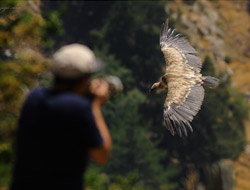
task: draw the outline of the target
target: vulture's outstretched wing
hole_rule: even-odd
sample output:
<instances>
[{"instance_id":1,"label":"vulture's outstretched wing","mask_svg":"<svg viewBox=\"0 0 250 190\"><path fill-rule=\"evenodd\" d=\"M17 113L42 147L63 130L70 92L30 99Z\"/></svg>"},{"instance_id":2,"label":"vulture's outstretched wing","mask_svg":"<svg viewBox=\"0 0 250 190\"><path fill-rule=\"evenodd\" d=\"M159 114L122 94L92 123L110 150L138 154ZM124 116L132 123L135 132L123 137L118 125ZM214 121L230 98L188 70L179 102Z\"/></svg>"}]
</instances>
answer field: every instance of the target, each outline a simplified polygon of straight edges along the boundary
<instances>
[{"instance_id":1,"label":"vulture's outstretched wing","mask_svg":"<svg viewBox=\"0 0 250 190\"><path fill-rule=\"evenodd\" d=\"M172 101L174 95L175 96L176 96L176 92L175 92L174 88L178 88L178 84L177 86L170 88L168 93L164 107L164 120L165 124L170 131L173 136L176 132L177 132L180 137L181 137L183 133L186 137L187 136L187 132L186 127L192 132L193 130L190 124L189 124L200 109L202 102L204 98L204 90L202 86L194 85L196 86L191 87L189 92L187 93L188 95L183 102L179 103Z\"/></svg>"},{"instance_id":2,"label":"vulture's outstretched wing","mask_svg":"<svg viewBox=\"0 0 250 190\"><path fill-rule=\"evenodd\" d=\"M180 34L175 35L175 30L168 29L168 25L167 22L163 25L161 33L160 40L161 49L164 55L166 62L166 76L168 87L168 92L167 97L165 101L164 108L164 121L167 127L173 135L177 132L181 137L182 134L187 135L186 127L192 131L192 128L189 122L191 122L199 110L201 106L202 102L204 98L204 90L202 86L201 87L202 81L200 71L202 64L197 52L188 42L185 38L180 36Z\"/></svg>"},{"instance_id":3,"label":"vulture's outstretched wing","mask_svg":"<svg viewBox=\"0 0 250 190\"><path fill-rule=\"evenodd\" d=\"M168 28L168 20L164 23L163 23L160 35L160 41L161 51L163 52L166 62L167 66L171 64L171 61L167 60L167 57L169 53L168 50L173 48L179 51L182 55L185 60L185 62L191 66L193 70L195 70L200 71L202 66L201 60L198 56L198 54L196 50L190 45L186 38L181 36L181 34L176 34L176 31L177 30Z\"/></svg>"}]
</instances>

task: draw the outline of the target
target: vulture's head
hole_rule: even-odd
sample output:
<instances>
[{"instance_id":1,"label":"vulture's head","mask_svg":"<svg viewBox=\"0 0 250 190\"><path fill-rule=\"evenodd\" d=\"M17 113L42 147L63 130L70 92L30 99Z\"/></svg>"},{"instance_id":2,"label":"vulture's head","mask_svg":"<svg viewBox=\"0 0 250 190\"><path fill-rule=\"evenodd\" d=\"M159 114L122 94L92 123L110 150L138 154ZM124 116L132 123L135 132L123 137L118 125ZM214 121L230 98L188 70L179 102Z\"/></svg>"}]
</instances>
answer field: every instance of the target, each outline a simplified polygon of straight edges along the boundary
<instances>
[{"instance_id":1,"label":"vulture's head","mask_svg":"<svg viewBox=\"0 0 250 190\"><path fill-rule=\"evenodd\" d=\"M150 90L150 92L157 90L168 90L167 81L166 76L165 75L161 77L160 81L153 84Z\"/></svg>"}]
</instances>

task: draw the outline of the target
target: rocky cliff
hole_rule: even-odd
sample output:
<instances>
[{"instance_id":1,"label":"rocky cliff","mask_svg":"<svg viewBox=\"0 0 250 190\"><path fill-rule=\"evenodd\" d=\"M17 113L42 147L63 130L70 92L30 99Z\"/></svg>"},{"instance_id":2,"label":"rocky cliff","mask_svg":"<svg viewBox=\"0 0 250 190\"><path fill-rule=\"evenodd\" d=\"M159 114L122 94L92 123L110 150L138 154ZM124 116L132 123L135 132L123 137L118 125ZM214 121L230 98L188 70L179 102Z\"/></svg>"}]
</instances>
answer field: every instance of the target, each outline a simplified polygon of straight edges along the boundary
<instances>
[{"instance_id":1,"label":"rocky cliff","mask_svg":"<svg viewBox=\"0 0 250 190\"><path fill-rule=\"evenodd\" d=\"M188 36L191 43L198 51L203 59L208 54L212 59L218 72L225 71L231 76L233 86L245 95L245 102L250 105L250 25L250 1L205 1L207 0L185 1L177 0L168 3L165 9L170 18L175 24L176 30ZM245 151L236 161L233 161L233 176L236 182L235 187L227 188L222 188L227 190L231 189L244 190L250 190L250 184L250 121L245 121L245 125L247 138L247 143Z\"/></svg>"}]
</instances>

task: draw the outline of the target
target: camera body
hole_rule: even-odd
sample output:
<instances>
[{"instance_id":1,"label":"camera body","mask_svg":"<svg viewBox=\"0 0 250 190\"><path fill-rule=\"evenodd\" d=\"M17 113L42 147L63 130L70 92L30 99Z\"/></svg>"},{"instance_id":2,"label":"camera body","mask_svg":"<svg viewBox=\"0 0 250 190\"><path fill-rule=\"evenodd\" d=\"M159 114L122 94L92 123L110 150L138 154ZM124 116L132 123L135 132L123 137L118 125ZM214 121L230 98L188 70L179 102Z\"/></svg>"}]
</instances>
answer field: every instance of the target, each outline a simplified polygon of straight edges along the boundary
<instances>
[{"instance_id":1,"label":"camera body","mask_svg":"<svg viewBox=\"0 0 250 190\"><path fill-rule=\"evenodd\" d=\"M123 90L123 85L119 77L111 75L109 75L104 78L108 83L109 85L110 97L112 97L119 93L121 93Z\"/></svg>"}]
</instances>

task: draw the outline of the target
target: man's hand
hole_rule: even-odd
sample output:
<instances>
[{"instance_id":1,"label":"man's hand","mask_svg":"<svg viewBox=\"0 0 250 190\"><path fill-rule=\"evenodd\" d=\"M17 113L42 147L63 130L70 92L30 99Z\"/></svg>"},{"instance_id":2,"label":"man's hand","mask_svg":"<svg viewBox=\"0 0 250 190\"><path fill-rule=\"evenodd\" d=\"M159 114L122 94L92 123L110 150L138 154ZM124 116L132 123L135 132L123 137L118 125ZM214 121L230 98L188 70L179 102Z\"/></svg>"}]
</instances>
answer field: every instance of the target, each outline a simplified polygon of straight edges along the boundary
<instances>
[{"instance_id":1,"label":"man's hand","mask_svg":"<svg viewBox=\"0 0 250 190\"><path fill-rule=\"evenodd\" d=\"M92 102L92 109L98 129L103 139L103 143L101 147L99 148L93 149L89 151L89 156L96 162L101 164L106 163L108 159L110 154L112 144L111 137L109 131L102 114L101 107L105 101L109 100L109 85L105 80L99 79L93 79L90 84L90 91L94 96L94 98Z\"/></svg>"},{"instance_id":2,"label":"man's hand","mask_svg":"<svg viewBox=\"0 0 250 190\"><path fill-rule=\"evenodd\" d=\"M92 93L95 97L93 101L95 101L93 102L99 104L100 107L105 101L107 101L109 98L109 85L105 80L101 79L93 79L90 83L90 89L91 95Z\"/></svg>"}]
</instances>

